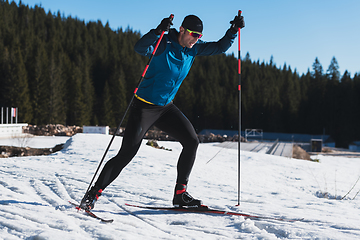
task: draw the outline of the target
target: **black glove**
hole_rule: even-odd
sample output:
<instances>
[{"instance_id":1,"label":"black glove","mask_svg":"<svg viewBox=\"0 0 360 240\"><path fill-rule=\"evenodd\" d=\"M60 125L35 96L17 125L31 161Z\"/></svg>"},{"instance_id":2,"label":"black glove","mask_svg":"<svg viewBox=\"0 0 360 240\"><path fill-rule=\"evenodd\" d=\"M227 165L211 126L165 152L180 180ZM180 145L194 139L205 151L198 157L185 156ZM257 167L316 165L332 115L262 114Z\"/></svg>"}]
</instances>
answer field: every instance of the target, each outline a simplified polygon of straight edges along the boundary
<instances>
[{"instance_id":1,"label":"black glove","mask_svg":"<svg viewBox=\"0 0 360 240\"><path fill-rule=\"evenodd\" d=\"M158 35L159 35L164 31L169 31L171 26L172 24L173 26L172 20L169 18L164 18L161 22L157 27L155 30L155 34Z\"/></svg>"},{"instance_id":2,"label":"black glove","mask_svg":"<svg viewBox=\"0 0 360 240\"><path fill-rule=\"evenodd\" d=\"M234 19L235 20L230 21L230 24L232 24L230 28L230 31L234 34L236 34L238 30L238 28L244 28L245 26L244 18L245 17L241 16L236 15Z\"/></svg>"}]
</instances>

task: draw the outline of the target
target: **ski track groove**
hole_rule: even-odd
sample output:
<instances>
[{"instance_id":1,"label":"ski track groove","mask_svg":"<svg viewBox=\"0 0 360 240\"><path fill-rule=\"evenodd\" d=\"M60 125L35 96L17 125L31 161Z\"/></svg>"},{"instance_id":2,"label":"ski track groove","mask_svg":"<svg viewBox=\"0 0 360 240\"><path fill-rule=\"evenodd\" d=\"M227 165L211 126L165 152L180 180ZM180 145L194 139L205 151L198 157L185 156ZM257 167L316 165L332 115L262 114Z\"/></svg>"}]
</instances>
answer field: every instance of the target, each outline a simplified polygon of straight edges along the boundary
<instances>
[{"instance_id":1,"label":"ski track groove","mask_svg":"<svg viewBox=\"0 0 360 240\"><path fill-rule=\"evenodd\" d=\"M15 172L10 172L2 170L0 170L0 172L2 176L6 175L15 176L19 176L19 174Z\"/></svg>"},{"instance_id":2,"label":"ski track groove","mask_svg":"<svg viewBox=\"0 0 360 240\"><path fill-rule=\"evenodd\" d=\"M12 216L12 218L10 219L10 216L2 216L7 220L5 221L9 222L9 220L15 221L20 220L17 218L21 218L24 219L28 222L41 225L46 225L49 227L56 229L61 229L59 228L53 227L50 225L41 221L37 218L34 216L35 217L28 216L25 214L23 213L27 210L23 208L21 208L23 214L19 214L17 211L17 209L13 208L16 210L11 211L2 209L3 214L4 213L11 214ZM2 222L2 226L4 223L5 222ZM8 225L10 225L9 223Z\"/></svg>"},{"instance_id":3,"label":"ski track groove","mask_svg":"<svg viewBox=\"0 0 360 240\"><path fill-rule=\"evenodd\" d=\"M80 200L85 193L86 189L86 187L84 184L84 187L82 188L76 187L79 185L79 181L81 183L88 184L85 181L74 178L68 176L62 175L56 173L55 175L57 178L59 182L59 184L63 185L64 191L66 192L62 193L66 196L64 196L64 200L67 202L69 200L80 201Z\"/></svg>"},{"instance_id":4,"label":"ski track groove","mask_svg":"<svg viewBox=\"0 0 360 240\"><path fill-rule=\"evenodd\" d=\"M60 205L64 201L52 188L54 184L54 180L46 180L32 179L31 181L30 179L30 184L33 188L39 197L45 202L49 204L54 207L56 207Z\"/></svg>"},{"instance_id":5,"label":"ski track groove","mask_svg":"<svg viewBox=\"0 0 360 240\"><path fill-rule=\"evenodd\" d=\"M53 223L48 223L50 222L40 220L36 216L32 217L32 216L26 214L27 209L16 206L13 211L1 209L0 217L4 218L4 220L0 219L0 224L2 228L0 229L6 229L8 233L15 234L14 231L16 232L16 236L20 239L24 239L24 237L29 237L29 239L36 239L36 236L43 232L45 228L43 227L45 226L52 229L70 232L80 229L84 232L85 235L88 235L87 231L80 226L74 226L74 224L68 224L65 222L57 221ZM27 228L32 229L32 236L27 236L29 235L24 236L23 231L23 227L19 228L17 223L20 219L24 219L26 222ZM74 214L75 218L81 220L85 218L77 217L78 213ZM18 210L19 208L21 209L21 215ZM25 221L20 221L23 223Z\"/></svg>"},{"instance_id":6,"label":"ski track groove","mask_svg":"<svg viewBox=\"0 0 360 240\"><path fill-rule=\"evenodd\" d=\"M0 181L0 185L4 187L4 190L7 190L11 192L12 193L19 194L23 194L23 192L17 187L13 187L11 186L7 183L3 181ZM0 202L1 204L1 200ZM3 193L4 195L4 192Z\"/></svg>"},{"instance_id":7,"label":"ski track groove","mask_svg":"<svg viewBox=\"0 0 360 240\"><path fill-rule=\"evenodd\" d=\"M258 152L263 149L264 146L261 146L264 144L260 143L259 144L254 147L254 148L249 151L254 152ZM256 148L261 147L258 149Z\"/></svg>"},{"instance_id":8,"label":"ski track groove","mask_svg":"<svg viewBox=\"0 0 360 240\"><path fill-rule=\"evenodd\" d=\"M68 184L64 179L63 180L64 176L60 176L59 174L56 174L57 179L62 186L63 188L64 193L63 194L63 198L64 200L69 199L76 199L76 192L74 192L74 185L72 184Z\"/></svg>"},{"instance_id":9,"label":"ski track groove","mask_svg":"<svg viewBox=\"0 0 360 240\"><path fill-rule=\"evenodd\" d=\"M57 210L67 202L70 197L67 190L65 186L59 179L55 173L55 179L47 180L42 180L36 179L30 181L31 185L42 200L49 204ZM87 220L88 216L84 214L81 214L75 211L74 214L69 214L77 219L82 220ZM86 225L81 224L74 228L81 229L84 233L88 234L86 230L87 229ZM69 215L66 210L65 212L59 210L57 214L62 214ZM59 228L50 226L49 224L46 224L50 227L60 230L64 230L63 227ZM71 209L73 207L68 207Z\"/></svg>"},{"instance_id":10,"label":"ski track groove","mask_svg":"<svg viewBox=\"0 0 360 240\"><path fill-rule=\"evenodd\" d=\"M67 175L63 175L56 173L56 175L57 177L66 178L67 181L73 181L79 183L83 183L81 184L87 185L89 184L87 180L79 179L76 178L72 176ZM75 175L77 174L79 173L75 173Z\"/></svg>"},{"instance_id":11,"label":"ski track groove","mask_svg":"<svg viewBox=\"0 0 360 240\"><path fill-rule=\"evenodd\" d=\"M0 221L1 229L6 231L14 235L20 239L30 236L25 236L21 233L23 230L17 227L16 223L12 224L12 222L16 222L20 219L24 219L28 225L28 229L34 229L31 234L34 238L43 231L44 225L53 229L70 232L79 229L86 235L90 236L87 231L87 226L82 224L76 226L72 226L65 223L58 222L54 223L48 222L45 220L40 220L36 216L32 216L27 213L28 209L22 204L35 204L46 207L54 207L56 214L70 215L76 219L74 222L83 221L88 221L88 215L78 213L75 209L69 213L68 209L72 209L72 207L67 207L65 211L59 210L65 205L58 205L60 201L68 202L65 199L70 197L66 188L61 180L56 175L55 179L48 180L34 179L29 181L30 186L32 187L37 198L40 198L41 203L37 202L15 201L8 200L0 201ZM3 181L0 181L0 185L8 190L20 195L24 195L24 193L20 193L16 191L7 183ZM14 210L5 209L2 207L15 203L17 204L10 207Z\"/></svg>"},{"instance_id":12,"label":"ski track groove","mask_svg":"<svg viewBox=\"0 0 360 240\"><path fill-rule=\"evenodd\" d=\"M73 189L70 187L66 187L66 183L63 179L62 181L57 174L56 174L51 177L52 178L44 179L34 179L30 180L30 184L34 189L36 193L41 199L49 204L54 207L56 207L62 204L66 204L69 199L71 199L75 198L75 194L73 193Z\"/></svg>"},{"instance_id":13,"label":"ski track groove","mask_svg":"<svg viewBox=\"0 0 360 240\"><path fill-rule=\"evenodd\" d=\"M108 200L113 203L125 212L130 215L145 223L150 226L161 232L171 236L172 238L177 239L178 236L174 235L175 234L170 231L167 231L159 227L153 223L146 219L137 215L132 211L128 210L128 209L112 200Z\"/></svg>"},{"instance_id":14,"label":"ski track groove","mask_svg":"<svg viewBox=\"0 0 360 240\"><path fill-rule=\"evenodd\" d=\"M1 225L0 228L1 230L5 230L8 233L12 235L14 235L20 239L23 239L25 237L23 233L22 235L22 229L19 229L14 226L9 224L6 222L0 221Z\"/></svg>"}]
</instances>

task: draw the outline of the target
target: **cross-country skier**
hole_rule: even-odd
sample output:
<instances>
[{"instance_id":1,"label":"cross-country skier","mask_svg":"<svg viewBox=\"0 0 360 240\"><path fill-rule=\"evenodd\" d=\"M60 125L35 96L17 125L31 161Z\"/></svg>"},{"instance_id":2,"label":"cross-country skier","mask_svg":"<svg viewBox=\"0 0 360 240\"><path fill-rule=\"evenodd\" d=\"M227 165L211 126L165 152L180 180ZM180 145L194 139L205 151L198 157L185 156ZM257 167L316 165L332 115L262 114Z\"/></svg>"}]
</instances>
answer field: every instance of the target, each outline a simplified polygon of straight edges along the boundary
<instances>
[{"instance_id":1,"label":"cross-country skier","mask_svg":"<svg viewBox=\"0 0 360 240\"><path fill-rule=\"evenodd\" d=\"M134 98L123 138L122 145L117 155L106 163L95 184L85 195L80 205L82 209L93 209L95 203L105 188L116 179L125 166L129 163L136 154L141 144L142 139L150 127L154 126L167 133L180 142L183 148L177 163L177 176L173 200L173 206L184 206L201 207L201 201L192 197L186 190L189 178L194 162L199 142L195 131L191 123L179 109L173 104L173 100L182 82L187 75L196 56L207 56L225 53L233 43L239 28L245 27L244 17L238 15L230 22L231 26L222 38L216 42L206 42L198 39L202 38L203 23L196 15L190 15L185 17L178 31L171 27L172 23L171 18L164 18L156 29L152 29L137 42L134 48L137 53L146 56L150 56L162 32L169 31L162 39L143 80L140 85Z\"/></svg>"}]
</instances>

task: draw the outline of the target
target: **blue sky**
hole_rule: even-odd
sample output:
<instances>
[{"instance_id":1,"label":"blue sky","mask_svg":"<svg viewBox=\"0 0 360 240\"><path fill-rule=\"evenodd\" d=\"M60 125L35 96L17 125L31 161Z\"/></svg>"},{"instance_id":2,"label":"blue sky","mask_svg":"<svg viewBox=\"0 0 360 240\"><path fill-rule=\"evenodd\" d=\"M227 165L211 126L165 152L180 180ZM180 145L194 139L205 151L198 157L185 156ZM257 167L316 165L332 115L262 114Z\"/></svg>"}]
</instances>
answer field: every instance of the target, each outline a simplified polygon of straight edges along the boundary
<instances>
[{"instance_id":1,"label":"blue sky","mask_svg":"<svg viewBox=\"0 0 360 240\"><path fill-rule=\"evenodd\" d=\"M174 14L174 27L178 28L186 15L194 14L200 17L204 22L203 40L208 41L219 40L230 26L229 22L241 9L245 18L246 26L241 32L241 54L243 58L248 51L252 61L269 62L271 55L277 67L290 66L294 72L295 68L299 74L306 73L309 68L312 72L312 66L317 56L325 73L333 56L337 59L341 76L347 69L353 78L355 73L360 73L360 0L354 0L276 0L272 1L266 0L221 0L189 1L131 0L126 1L106 0L99 1L91 0L23 0L22 3L31 7L40 5L48 12L57 13L59 10L62 15L75 17L86 22L101 20L104 25L108 22L113 30L129 27L144 34L150 29L156 27L164 17ZM238 46L237 42L228 50L227 54L234 53L237 58Z\"/></svg>"}]
</instances>

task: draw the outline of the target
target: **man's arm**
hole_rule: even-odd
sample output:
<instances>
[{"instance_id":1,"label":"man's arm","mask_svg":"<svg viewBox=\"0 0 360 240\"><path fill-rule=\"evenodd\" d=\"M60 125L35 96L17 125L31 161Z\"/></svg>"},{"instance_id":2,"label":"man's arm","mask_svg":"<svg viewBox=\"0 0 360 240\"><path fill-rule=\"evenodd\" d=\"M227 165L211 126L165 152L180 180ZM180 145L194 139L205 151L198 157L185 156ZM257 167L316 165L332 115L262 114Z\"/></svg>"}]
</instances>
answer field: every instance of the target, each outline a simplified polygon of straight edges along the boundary
<instances>
[{"instance_id":1,"label":"man's arm","mask_svg":"<svg viewBox=\"0 0 360 240\"><path fill-rule=\"evenodd\" d=\"M134 49L136 52L142 55L150 57L162 32L167 31L169 31L172 24L173 15L169 16L171 17L165 18L163 19L156 29L151 30L146 34L135 44ZM165 44L160 44L155 55L161 54L165 49Z\"/></svg>"},{"instance_id":2,"label":"man's arm","mask_svg":"<svg viewBox=\"0 0 360 240\"><path fill-rule=\"evenodd\" d=\"M237 33L238 28L242 28L245 27L244 17L239 15L236 15L234 19L230 22L231 26L226 32L224 37L219 40L220 41L214 42L199 42L199 44L197 44L197 55L203 56L208 55L212 55L224 53L228 50L233 43Z\"/></svg>"},{"instance_id":3,"label":"man's arm","mask_svg":"<svg viewBox=\"0 0 360 240\"><path fill-rule=\"evenodd\" d=\"M236 37L236 34L231 33L230 29L228 30L227 30L223 38L216 42L199 42L199 43L195 45L197 50L197 55L199 56L203 56L214 55L224 53L230 48L234 41Z\"/></svg>"},{"instance_id":4,"label":"man's arm","mask_svg":"<svg viewBox=\"0 0 360 240\"><path fill-rule=\"evenodd\" d=\"M152 29L146 34L140 38L137 42L134 47L134 50L138 53L142 55L150 57L155 47L156 43L160 36L155 34L155 29Z\"/></svg>"}]
</instances>

